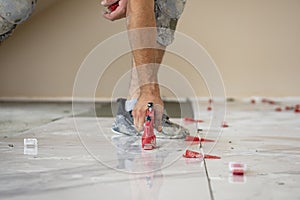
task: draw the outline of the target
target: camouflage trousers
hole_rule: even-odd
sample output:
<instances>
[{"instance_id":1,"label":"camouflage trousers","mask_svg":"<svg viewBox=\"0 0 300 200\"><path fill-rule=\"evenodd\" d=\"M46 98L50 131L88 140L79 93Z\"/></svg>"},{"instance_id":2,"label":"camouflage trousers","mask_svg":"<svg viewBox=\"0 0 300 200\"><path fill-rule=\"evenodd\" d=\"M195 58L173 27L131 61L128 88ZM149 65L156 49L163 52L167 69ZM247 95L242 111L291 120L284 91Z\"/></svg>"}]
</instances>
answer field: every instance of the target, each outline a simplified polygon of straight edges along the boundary
<instances>
[{"instance_id":1,"label":"camouflage trousers","mask_svg":"<svg viewBox=\"0 0 300 200\"><path fill-rule=\"evenodd\" d=\"M155 12L157 31L157 42L162 45L164 46L168 46L169 45L173 42L174 38L174 33L176 29L177 23L184 9L185 4L187 0L154 0L155 2L154 12Z\"/></svg>"},{"instance_id":2,"label":"camouflage trousers","mask_svg":"<svg viewBox=\"0 0 300 200\"><path fill-rule=\"evenodd\" d=\"M10 36L17 25L25 21L31 14L36 6L37 0L0 0L0 43Z\"/></svg>"}]
</instances>

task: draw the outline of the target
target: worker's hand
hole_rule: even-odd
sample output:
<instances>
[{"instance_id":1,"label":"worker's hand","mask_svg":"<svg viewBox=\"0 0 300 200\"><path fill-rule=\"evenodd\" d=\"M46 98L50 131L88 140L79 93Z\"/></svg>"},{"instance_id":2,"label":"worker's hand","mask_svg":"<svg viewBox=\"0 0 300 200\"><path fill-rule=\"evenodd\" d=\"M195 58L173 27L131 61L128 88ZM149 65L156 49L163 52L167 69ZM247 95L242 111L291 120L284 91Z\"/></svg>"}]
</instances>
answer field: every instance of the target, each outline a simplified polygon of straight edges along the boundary
<instances>
[{"instance_id":1,"label":"worker's hand","mask_svg":"<svg viewBox=\"0 0 300 200\"><path fill-rule=\"evenodd\" d=\"M110 11L103 13L103 17L107 19L112 21L127 17L126 16L127 5L127 1L129 0L102 0L101 3L103 6L108 7L116 2L120 1L119 2L119 6L114 10L115 11L109 12Z\"/></svg>"},{"instance_id":2,"label":"worker's hand","mask_svg":"<svg viewBox=\"0 0 300 200\"><path fill-rule=\"evenodd\" d=\"M145 123L146 112L148 108L147 106L148 102L153 102L154 112L155 116L154 117L154 122L156 130L160 132L162 131L162 117L164 108L163 106L163 102L159 94L155 95L151 94L151 95L143 93L141 93L137 102L132 112L132 113L134 120L134 124L136 128L138 131L142 131L143 129L144 121Z\"/></svg>"}]
</instances>

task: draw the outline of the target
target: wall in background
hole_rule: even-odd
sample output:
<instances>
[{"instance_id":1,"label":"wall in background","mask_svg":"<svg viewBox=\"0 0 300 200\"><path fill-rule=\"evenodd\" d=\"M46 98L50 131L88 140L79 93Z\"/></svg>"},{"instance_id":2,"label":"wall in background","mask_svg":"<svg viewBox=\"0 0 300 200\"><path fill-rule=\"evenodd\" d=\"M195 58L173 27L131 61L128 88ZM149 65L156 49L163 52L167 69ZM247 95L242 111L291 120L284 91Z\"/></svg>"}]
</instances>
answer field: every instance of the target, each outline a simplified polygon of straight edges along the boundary
<instances>
[{"instance_id":1,"label":"wall in background","mask_svg":"<svg viewBox=\"0 0 300 200\"><path fill-rule=\"evenodd\" d=\"M206 1L202 0L188 0L184 13L178 25L178 31L186 34L194 39L206 49L218 66L224 81L227 96L235 97L258 96L300 96L300 92L298 88L300 84L300 0L248 0L244 1L232 0L223 1L219 0ZM101 16L102 8L98 0L83 1L79 0L61 0L45 6L42 0L38 2L37 11L28 21L18 27L12 37L3 43L0 47L0 97L54 98L71 97L76 74L83 60L96 45L113 35L125 30L125 20L111 22L104 20ZM130 68L130 55L126 54L119 57L109 66L99 81L96 97L126 96L126 89L128 85L129 76L121 78ZM191 65L178 56L168 52L163 63L171 66L182 74L195 87L197 96L208 96L208 91L201 76L196 74ZM190 95L179 81L177 76L162 73L159 78L165 78L170 82L175 82L171 86L177 88L175 95L171 88L162 89L163 96L178 96L182 97ZM99 60L104 59L99 54ZM107 67L99 64L100 68Z\"/></svg>"}]
</instances>

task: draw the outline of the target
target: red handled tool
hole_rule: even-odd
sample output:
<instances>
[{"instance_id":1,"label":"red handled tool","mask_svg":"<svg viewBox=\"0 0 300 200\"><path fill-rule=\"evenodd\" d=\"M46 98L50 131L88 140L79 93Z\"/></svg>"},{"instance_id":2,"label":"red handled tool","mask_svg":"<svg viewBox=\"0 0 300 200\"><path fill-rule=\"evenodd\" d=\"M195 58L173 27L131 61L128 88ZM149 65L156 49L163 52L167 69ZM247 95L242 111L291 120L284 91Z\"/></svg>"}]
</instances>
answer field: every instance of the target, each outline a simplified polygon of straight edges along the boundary
<instances>
[{"instance_id":1,"label":"red handled tool","mask_svg":"<svg viewBox=\"0 0 300 200\"><path fill-rule=\"evenodd\" d=\"M113 5L108 6L108 10L111 12L115 11L116 9L119 5L119 1L116 2L112 4Z\"/></svg>"},{"instance_id":2,"label":"red handled tool","mask_svg":"<svg viewBox=\"0 0 300 200\"><path fill-rule=\"evenodd\" d=\"M151 150L155 148L156 146L156 137L154 133L154 115L153 104L154 103L150 102L148 104L148 109L146 113L146 120L144 128L144 132L142 136L142 148L145 150Z\"/></svg>"}]
</instances>

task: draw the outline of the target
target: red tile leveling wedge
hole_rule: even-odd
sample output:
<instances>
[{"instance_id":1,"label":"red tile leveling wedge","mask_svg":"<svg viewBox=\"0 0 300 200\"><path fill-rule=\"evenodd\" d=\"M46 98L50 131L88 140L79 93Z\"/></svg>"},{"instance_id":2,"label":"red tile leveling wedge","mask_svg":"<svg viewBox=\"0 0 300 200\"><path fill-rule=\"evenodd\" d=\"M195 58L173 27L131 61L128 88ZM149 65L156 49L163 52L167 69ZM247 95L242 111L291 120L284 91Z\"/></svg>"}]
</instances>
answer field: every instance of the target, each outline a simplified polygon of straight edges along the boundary
<instances>
[{"instance_id":1,"label":"red tile leveling wedge","mask_svg":"<svg viewBox=\"0 0 300 200\"><path fill-rule=\"evenodd\" d=\"M148 106L148 109L146 113L146 119L144 127L144 132L142 136L142 148L145 150L151 150L155 148L156 146L156 137L154 133L154 116L153 103L151 102L149 102L147 106Z\"/></svg>"},{"instance_id":2,"label":"red tile leveling wedge","mask_svg":"<svg viewBox=\"0 0 300 200\"><path fill-rule=\"evenodd\" d=\"M113 5L108 6L108 10L111 12L115 11L119 5L119 1L116 2L112 4Z\"/></svg>"}]
</instances>

